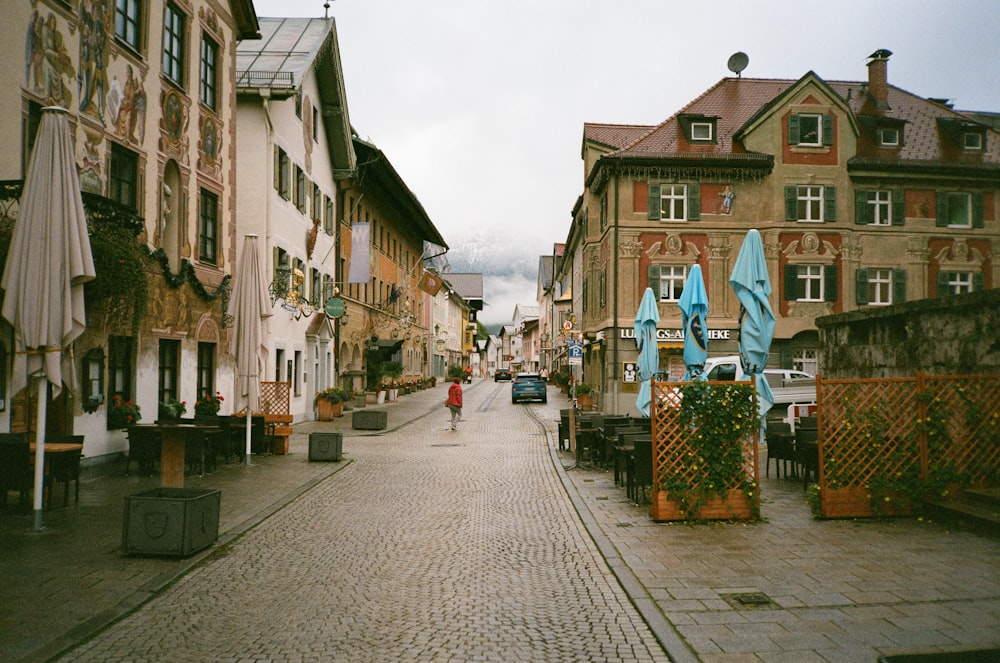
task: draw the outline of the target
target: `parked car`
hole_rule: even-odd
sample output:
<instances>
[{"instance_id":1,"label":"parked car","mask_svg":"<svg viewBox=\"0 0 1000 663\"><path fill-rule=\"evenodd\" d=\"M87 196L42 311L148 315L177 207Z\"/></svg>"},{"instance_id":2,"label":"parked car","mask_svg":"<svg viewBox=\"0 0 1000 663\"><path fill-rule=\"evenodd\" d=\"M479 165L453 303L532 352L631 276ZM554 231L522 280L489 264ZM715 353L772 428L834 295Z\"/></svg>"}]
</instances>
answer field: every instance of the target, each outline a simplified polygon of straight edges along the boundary
<instances>
[{"instance_id":1,"label":"parked car","mask_svg":"<svg viewBox=\"0 0 1000 663\"><path fill-rule=\"evenodd\" d=\"M547 386L538 373L520 373L513 379L511 397L512 403L516 403L528 400L539 400L543 403L547 403Z\"/></svg>"},{"instance_id":2,"label":"parked car","mask_svg":"<svg viewBox=\"0 0 1000 663\"><path fill-rule=\"evenodd\" d=\"M511 381L512 377L510 369L504 368L499 368L495 370L494 379L495 382L504 381Z\"/></svg>"}]
</instances>

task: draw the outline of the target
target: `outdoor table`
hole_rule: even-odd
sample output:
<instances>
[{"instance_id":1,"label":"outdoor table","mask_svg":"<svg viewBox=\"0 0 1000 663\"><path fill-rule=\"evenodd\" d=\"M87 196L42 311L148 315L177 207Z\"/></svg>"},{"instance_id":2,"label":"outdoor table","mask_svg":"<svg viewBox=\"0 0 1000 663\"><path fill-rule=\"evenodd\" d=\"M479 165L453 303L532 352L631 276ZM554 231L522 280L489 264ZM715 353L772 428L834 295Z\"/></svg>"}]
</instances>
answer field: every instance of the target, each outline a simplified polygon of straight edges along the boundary
<instances>
[{"instance_id":1,"label":"outdoor table","mask_svg":"<svg viewBox=\"0 0 1000 663\"><path fill-rule=\"evenodd\" d=\"M161 433L161 449L160 486L167 488L183 488L185 475L185 446L188 432L193 430L208 433L222 430L218 425L187 423L157 423L152 426Z\"/></svg>"}]
</instances>

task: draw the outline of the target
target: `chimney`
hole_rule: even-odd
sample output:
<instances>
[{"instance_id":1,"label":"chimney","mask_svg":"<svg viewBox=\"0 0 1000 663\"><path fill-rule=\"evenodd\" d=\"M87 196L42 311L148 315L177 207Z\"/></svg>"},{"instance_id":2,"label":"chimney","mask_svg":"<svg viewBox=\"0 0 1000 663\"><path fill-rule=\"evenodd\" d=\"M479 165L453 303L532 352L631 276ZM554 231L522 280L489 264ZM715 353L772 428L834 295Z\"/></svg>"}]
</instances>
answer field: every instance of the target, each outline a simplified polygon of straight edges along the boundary
<instances>
[{"instance_id":1,"label":"chimney","mask_svg":"<svg viewBox=\"0 0 1000 663\"><path fill-rule=\"evenodd\" d=\"M880 49L869 55L868 70L868 89L870 101L879 110L889 110L888 97L887 66L888 59L892 54L888 49Z\"/></svg>"}]
</instances>

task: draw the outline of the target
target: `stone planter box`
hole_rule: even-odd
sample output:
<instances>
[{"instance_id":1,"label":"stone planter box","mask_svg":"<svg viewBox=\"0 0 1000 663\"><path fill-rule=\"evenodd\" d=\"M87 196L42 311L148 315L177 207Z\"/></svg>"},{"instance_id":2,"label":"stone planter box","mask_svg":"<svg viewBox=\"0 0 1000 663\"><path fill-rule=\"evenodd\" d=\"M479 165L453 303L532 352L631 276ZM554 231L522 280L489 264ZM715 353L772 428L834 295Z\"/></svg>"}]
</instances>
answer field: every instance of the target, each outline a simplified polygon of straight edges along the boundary
<instances>
[{"instance_id":1,"label":"stone planter box","mask_svg":"<svg viewBox=\"0 0 1000 663\"><path fill-rule=\"evenodd\" d=\"M382 430L387 427L387 412L383 410L375 410L367 411L356 411L352 413L352 428L357 429Z\"/></svg>"},{"instance_id":2,"label":"stone planter box","mask_svg":"<svg viewBox=\"0 0 1000 663\"><path fill-rule=\"evenodd\" d=\"M187 556L211 545L217 541L220 515L221 492L216 489L167 488L163 487L125 497L124 519L122 537L122 554Z\"/></svg>"},{"instance_id":3,"label":"stone planter box","mask_svg":"<svg viewBox=\"0 0 1000 663\"><path fill-rule=\"evenodd\" d=\"M309 436L309 440L308 461L335 461L339 462L342 458L342 433L312 432Z\"/></svg>"},{"instance_id":4,"label":"stone planter box","mask_svg":"<svg viewBox=\"0 0 1000 663\"><path fill-rule=\"evenodd\" d=\"M731 490L725 498L717 497L708 499L692 514L686 514L682 511L678 502L669 498L667 491L658 489L654 494L650 509L651 517L654 521L659 522L682 520L749 520L753 519L752 499L741 490Z\"/></svg>"}]
</instances>

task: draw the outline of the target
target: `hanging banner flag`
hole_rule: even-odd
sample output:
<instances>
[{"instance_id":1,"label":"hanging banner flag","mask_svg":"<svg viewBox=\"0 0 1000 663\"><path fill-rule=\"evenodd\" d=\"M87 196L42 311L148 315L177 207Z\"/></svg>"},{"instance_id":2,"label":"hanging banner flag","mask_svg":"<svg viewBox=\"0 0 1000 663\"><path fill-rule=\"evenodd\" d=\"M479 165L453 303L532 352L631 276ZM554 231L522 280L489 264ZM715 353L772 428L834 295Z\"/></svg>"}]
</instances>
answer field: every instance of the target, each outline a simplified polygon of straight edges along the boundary
<instances>
[{"instance_id":1,"label":"hanging banner flag","mask_svg":"<svg viewBox=\"0 0 1000 663\"><path fill-rule=\"evenodd\" d=\"M423 251L422 256L425 269L432 269L441 274L446 273L450 270L450 266L445 255L449 249L425 240L423 242Z\"/></svg>"},{"instance_id":2,"label":"hanging banner flag","mask_svg":"<svg viewBox=\"0 0 1000 663\"><path fill-rule=\"evenodd\" d=\"M351 226L352 238L352 245L348 280L348 284L368 284L370 280L370 223L356 223Z\"/></svg>"},{"instance_id":3,"label":"hanging banner flag","mask_svg":"<svg viewBox=\"0 0 1000 663\"><path fill-rule=\"evenodd\" d=\"M418 287L432 296L436 296L443 285L443 281L440 277L433 273L426 270L422 275L418 283Z\"/></svg>"}]
</instances>

